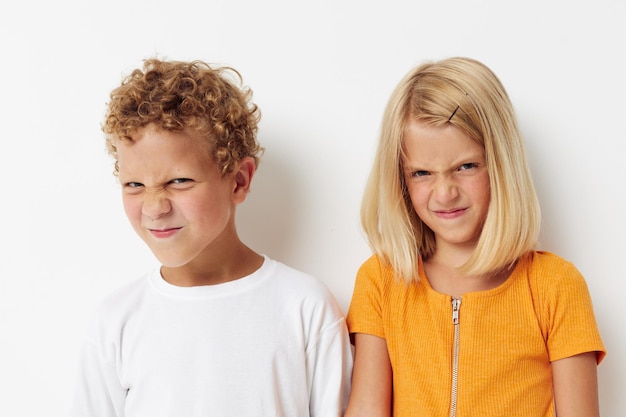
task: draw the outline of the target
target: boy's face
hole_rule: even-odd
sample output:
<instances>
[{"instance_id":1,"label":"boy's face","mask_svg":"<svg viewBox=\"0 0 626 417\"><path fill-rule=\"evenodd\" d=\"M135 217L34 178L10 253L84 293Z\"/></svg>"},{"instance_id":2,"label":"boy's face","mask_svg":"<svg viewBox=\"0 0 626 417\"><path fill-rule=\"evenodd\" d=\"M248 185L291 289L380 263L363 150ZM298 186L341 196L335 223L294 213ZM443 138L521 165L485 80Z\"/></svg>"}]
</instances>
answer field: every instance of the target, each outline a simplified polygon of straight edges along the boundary
<instances>
[{"instance_id":1,"label":"boy's face","mask_svg":"<svg viewBox=\"0 0 626 417\"><path fill-rule=\"evenodd\" d=\"M194 132L169 132L148 126L133 136L134 142L120 141L116 142L119 168L119 177L122 188L124 209L133 228L164 266L174 268L214 259L237 239L234 223L234 210L237 203L243 201L247 188L242 192L237 172L222 177L218 172L217 166Z\"/></svg>"}]
</instances>

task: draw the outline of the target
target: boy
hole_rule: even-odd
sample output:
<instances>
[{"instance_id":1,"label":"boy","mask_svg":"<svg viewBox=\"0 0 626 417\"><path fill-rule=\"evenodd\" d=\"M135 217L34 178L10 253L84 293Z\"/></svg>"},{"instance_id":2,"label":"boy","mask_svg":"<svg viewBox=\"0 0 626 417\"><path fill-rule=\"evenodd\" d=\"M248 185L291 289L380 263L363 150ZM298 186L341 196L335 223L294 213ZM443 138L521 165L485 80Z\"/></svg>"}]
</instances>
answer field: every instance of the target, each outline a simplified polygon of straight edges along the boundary
<instances>
[{"instance_id":1,"label":"boy","mask_svg":"<svg viewBox=\"0 0 626 417\"><path fill-rule=\"evenodd\" d=\"M115 158L115 172L120 181L125 212L133 228L158 259L162 266L107 297L93 318L81 356L79 382L71 416L101 417L284 416L342 416L350 385L352 355L343 314L329 291L316 279L255 252L239 239L235 223L235 207L246 199L262 149L255 138L260 114L248 88L239 88L242 79L237 71L228 67L214 68L201 61L183 62L149 59L112 91L103 128L109 153Z\"/></svg>"}]
</instances>

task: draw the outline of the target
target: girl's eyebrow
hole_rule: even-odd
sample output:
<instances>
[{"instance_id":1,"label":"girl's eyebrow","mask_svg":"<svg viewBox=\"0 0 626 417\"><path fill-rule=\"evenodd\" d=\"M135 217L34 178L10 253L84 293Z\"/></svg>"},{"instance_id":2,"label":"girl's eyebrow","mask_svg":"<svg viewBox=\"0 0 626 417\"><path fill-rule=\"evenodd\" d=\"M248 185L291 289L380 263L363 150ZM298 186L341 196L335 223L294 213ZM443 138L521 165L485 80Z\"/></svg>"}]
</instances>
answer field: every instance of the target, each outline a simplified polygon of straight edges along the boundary
<instances>
[{"instance_id":1,"label":"girl's eyebrow","mask_svg":"<svg viewBox=\"0 0 626 417\"><path fill-rule=\"evenodd\" d=\"M486 157L484 152L471 152L460 157L454 160L449 169L454 169L459 166L464 164L480 162L483 166L486 162ZM430 171L433 169L424 166L428 163L424 164L420 163L416 164L411 161L403 161L403 165L402 170L405 171L418 171L416 170Z\"/></svg>"}]
</instances>

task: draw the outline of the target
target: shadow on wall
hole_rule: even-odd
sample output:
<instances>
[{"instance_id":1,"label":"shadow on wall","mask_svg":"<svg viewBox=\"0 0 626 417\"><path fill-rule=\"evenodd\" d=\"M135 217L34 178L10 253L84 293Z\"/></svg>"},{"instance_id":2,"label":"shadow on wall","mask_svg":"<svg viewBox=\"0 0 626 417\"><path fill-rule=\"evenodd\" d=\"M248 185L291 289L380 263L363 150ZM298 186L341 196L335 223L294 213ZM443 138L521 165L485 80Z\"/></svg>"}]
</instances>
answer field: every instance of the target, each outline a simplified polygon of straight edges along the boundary
<instances>
[{"instance_id":1,"label":"shadow on wall","mask_svg":"<svg viewBox=\"0 0 626 417\"><path fill-rule=\"evenodd\" d=\"M289 159L274 150L271 152L267 150L262 157L257 171L252 181L251 190L246 200L237 209L237 225L239 234L243 242L259 253L265 254L276 260L284 261L293 258L298 249L294 244L299 210L298 202L293 173L298 171L294 167L288 166Z\"/></svg>"}]
</instances>

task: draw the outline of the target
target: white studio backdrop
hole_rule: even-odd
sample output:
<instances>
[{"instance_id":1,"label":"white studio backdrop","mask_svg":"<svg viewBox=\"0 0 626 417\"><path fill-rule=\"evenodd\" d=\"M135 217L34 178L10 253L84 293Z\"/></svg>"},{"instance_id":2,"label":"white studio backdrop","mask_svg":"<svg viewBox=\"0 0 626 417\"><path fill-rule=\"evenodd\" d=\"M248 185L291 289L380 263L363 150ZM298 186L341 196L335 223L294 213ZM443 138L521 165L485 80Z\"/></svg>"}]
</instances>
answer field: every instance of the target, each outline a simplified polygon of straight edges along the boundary
<instances>
[{"instance_id":1,"label":"white studio backdrop","mask_svg":"<svg viewBox=\"0 0 626 417\"><path fill-rule=\"evenodd\" d=\"M0 416L64 416L69 403L80 341L89 315L100 298L151 268L156 261L130 228L123 213L111 159L106 155L100 127L108 94L130 70L152 55L174 59L196 59L235 66L242 74L263 114L258 137L266 149L249 198L238 211L240 234L255 249L321 278L347 310L357 269L370 253L358 223L360 197L371 163L383 108L392 88L411 67L425 60L461 55L477 58L490 66L503 81L515 105L525 137L545 217L540 246L574 262L587 279L608 355L599 368L602 416L624 417L626 410L622 376L626 374L626 338L622 321L626 273L626 223L623 211L626 151L626 92L624 54L626 8L624 0L503 2L498 0L468 1L252 1L119 1L43 0L0 5L1 80L0 119L2 129L0 267Z\"/></svg>"}]
</instances>

